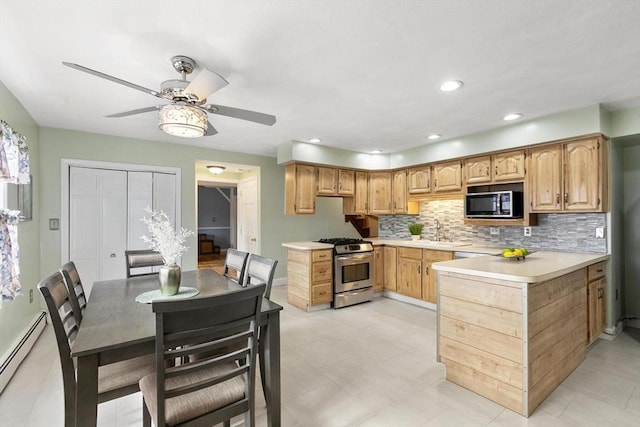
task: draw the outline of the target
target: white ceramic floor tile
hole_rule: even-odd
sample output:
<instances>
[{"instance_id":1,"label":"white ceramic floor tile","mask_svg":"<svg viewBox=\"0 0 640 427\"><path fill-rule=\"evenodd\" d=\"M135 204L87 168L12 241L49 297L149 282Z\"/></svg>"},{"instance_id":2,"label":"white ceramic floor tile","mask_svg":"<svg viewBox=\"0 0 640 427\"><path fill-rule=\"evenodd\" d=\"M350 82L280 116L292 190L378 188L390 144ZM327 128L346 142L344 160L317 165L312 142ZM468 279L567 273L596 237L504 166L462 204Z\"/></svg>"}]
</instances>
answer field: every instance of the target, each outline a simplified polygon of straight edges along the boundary
<instances>
[{"instance_id":1,"label":"white ceramic floor tile","mask_svg":"<svg viewBox=\"0 0 640 427\"><path fill-rule=\"evenodd\" d=\"M573 400L578 393L561 384L540 404L534 413L540 411L547 413L553 417L558 418L567 407Z\"/></svg>"},{"instance_id":2,"label":"white ceramic floor tile","mask_svg":"<svg viewBox=\"0 0 640 427\"><path fill-rule=\"evenodd\" d=\"M640 420L637 415L618 408L598 400L579 394L569 405L560 417L561 420L576 424L581 427L638 427L640 424Z\"/></svg>"},{"instance_id":3,"label":"white ceramic floor tile","mask_svg":"<svg viewBox=\"0 0 640 427\"><path fill-rule=\"evenodd\" d=\"M596 372L583 368L579 366L573 373L569 375L562 384L566 387L576 392L619 408L624 409L636 386L634 382L630 381L608 374L597 371Z\"/></svg>"},{"instance_id":4,"label":"white ceramic floor tile","mask_svg":"<svg viewBox=\"0 0 640 427\"><path fill-rule=\"evenodd\" d=\"M579 427L579 425L571 421L558 419L543 411L535 411L528 419L510 410L505 410L495 418L489 425L491 427L516 427L520 426L539 427Z\"/></svg>"}]
</instances>

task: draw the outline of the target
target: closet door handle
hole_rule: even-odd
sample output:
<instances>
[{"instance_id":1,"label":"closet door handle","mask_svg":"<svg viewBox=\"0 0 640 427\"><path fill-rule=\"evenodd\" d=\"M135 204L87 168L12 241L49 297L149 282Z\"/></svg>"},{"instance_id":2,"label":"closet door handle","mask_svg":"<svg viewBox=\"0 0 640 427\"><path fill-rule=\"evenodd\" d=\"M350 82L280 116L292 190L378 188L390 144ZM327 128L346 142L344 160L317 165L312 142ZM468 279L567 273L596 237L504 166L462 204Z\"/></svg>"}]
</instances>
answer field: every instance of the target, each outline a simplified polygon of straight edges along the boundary
<instances>
[{"instance_id":1,"label":"closet door handle","mask_svg":"<svg viewBox=\"0 0 640 427\"><path fill-rule=\"evenodd\" d=\"M112 258L116 258L116 254L115 253L111 253L110 256Z\"/></svg>"}]
</instances>

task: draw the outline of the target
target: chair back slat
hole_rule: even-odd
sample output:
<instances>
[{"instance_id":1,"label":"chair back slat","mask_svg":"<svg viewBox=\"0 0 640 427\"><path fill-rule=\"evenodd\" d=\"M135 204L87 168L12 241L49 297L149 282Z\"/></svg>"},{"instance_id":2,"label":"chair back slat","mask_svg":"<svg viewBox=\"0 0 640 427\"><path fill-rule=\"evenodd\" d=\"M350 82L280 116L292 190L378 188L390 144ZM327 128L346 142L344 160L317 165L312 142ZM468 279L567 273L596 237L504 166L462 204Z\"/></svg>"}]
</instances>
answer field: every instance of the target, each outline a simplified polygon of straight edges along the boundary
<instances>
[{"instance_id":1,"label":"chair back slat","mask_svg":"<svg viewBox=\"0 0 640 427\"><path fill-rule=\"evenodd\" d=\"M126 270L127 278L153 274L157 274L152 272L136 273L134 269L144 268L164 265L164 261L161 254L159 252L151 250L127 250L125 253Z\"/></svg>"},{"instance_id":2,"label":"chair back slat","mask_svg":"<svg viewBox=\"0 0 640 427\"><path fill-rule=\"evenodd\" d=\"M74 262L70 261L62 266L60 270L63 276L65 284L67 288L73 309L76 314L77 322L81 323L84 311L87 304L87 300L83 285Z\"/></svg>"},{"instance_id":3,"label":"chair back slat","mask_svg":"<svg viewBox=\"0 0 640 427\"><path fill-rule=\"evenodd\" d=\"M156 380L157 394L156 418L162 426L165 418L165 399L197 393L210 387L217 387L238 377L244 381L244 397L225 406L235 405L239 408L249 408L253 415L254 385L257 343L258 324L265 284L244 288L239 288L235 291L215 296L171 301L158 301L152 303L152 309L156 315ZM202 416L200 420L202 424L216 424L224 411L224 407ZM173 360L178 354L184 363L174 367L165 365L165 360ZM241 348L228 344L242 342ZM215 355L211 357L212 350L218 350Z\"/></svg>"},{"instance_id":4,"label":"chair back slat","mask_svg":"<svg viewBox=\"0 0 640 427\"><path fill-rule=\"evenodd\" d=\"M239 283L243 283L244 276L246 265L247 260L249 255L247 252L239 251L235 249L229 248L227 250L224 267L224 275L235 280ZM235 275L230 272L230 270L235 270Z\"/></svg>"},{"instance_id":5,"label":"chair back slat","mask_svg":"<svg viewBox=\"0 0 640 427\"><path fill-rule=\"evenodd\" d=\"M251 284L255 284L264 283L266 286L264 297L269 299L274 275L278 261L254 254L250 254L248 261L243 286L247 286Z\"/></svg>"}]
</instances>

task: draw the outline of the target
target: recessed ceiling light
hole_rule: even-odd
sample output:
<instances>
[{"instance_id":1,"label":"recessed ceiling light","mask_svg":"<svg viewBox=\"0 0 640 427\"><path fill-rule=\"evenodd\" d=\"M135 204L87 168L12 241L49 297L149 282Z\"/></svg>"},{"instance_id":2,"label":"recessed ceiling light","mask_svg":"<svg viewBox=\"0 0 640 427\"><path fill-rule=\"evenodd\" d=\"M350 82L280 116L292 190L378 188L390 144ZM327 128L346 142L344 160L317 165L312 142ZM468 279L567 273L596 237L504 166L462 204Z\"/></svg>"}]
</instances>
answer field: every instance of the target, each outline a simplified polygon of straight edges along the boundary
<instances>
[{"instance_id":1,"label":"recessed ceiling light","mask_svg":"<svg viewBox=\"0 0 640 427\"><path fill-rule=\"evenodd\" d=\"M321 142L321 139L317 138L312 138L308 141L312 143L317 143Z\"/></svg>"},{"instance_id":2,"label":"recessed ceiling light","mask_svg":"<svg viewBox=\"0 0 640 427\"><path fill-rule=\"evenodd\" d=\"M431 140L434 140L439 138L442 136L439 134L429 134L427 138Z\"/></svg>"},{"instance_id":3,"label":"recessed ceiling light","mask_svg":"<svg viewBox=\"0 0 640 427\"><path fill-rule=\"evenodd\" d=\"M457 90L463 86L463 82L458 80L451 80L449 81L445 81L445 82L441 84L440 89L442 91L448 92Z\"/></svg>"},{"instance_id":4,"label":"recessed ceiling light","mask_svg":"<svg viewBox=\"0 0 640 427\"><path fill-rule=\"evenodd\" d=\"M503 118L503 120L508 121L510 121L518 119L522 117L522 114L520 113L512 113L505 115Z\"/></svg>"},{"instance_id":5,"label":"recessed ceiling light","mask_svg":"<svg viewBox=\"0 0 640 427\"><path fill-rule=\"evenodd\" d=\"M370 153L373 154L381 154L383 151L379 149L373 149L375 150L371 150Z\"/></svg>"}]
</instances>

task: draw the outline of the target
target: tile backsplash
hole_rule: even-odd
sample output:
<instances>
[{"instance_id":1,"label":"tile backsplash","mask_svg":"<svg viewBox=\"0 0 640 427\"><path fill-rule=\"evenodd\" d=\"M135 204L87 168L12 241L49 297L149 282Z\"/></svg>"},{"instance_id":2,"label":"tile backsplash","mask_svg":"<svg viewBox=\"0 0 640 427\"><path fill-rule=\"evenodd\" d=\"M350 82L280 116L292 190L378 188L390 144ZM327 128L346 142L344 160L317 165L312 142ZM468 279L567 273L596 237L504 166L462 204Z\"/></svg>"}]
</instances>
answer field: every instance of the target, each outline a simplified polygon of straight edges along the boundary
<instances>
[{"instance_id":1,"label":"tile backsplash","mask_svg":"<svg viewBox=\"0 0 640 427\"><path fill-rule=\"evenodd\" d=\"M472 226L463 224L464 202L460 199L455 200L420 201L420 215L385 215L379 217L379 237L408 239L410 235L407 225L415 222L424 224L422 239L436 240L436 219L440 224L440 238L477 244L505 247L514 246L524 246L532 249L563 250L579 252L607 253L606 239L595 238L595 227L606 227L606 213L572 214L538 214L538 226L532 226L532 235L525 238L522 227L512 226L498 226L499 235L491 235L489 226Z\"/></svg>"}]
</instances>

